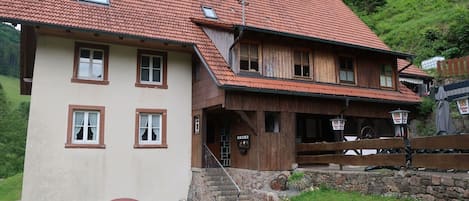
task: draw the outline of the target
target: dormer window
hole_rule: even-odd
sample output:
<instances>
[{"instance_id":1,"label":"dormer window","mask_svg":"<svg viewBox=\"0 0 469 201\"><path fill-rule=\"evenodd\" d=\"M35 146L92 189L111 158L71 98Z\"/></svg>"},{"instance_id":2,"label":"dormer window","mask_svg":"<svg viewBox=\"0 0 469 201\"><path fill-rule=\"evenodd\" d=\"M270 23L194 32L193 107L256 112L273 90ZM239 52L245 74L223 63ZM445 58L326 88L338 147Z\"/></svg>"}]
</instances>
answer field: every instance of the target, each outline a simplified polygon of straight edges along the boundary
<instances>
[{"instance_id":1,"label":"dormer window","mask_svg":"<svg viewBox=\"0 0 469 201\"><path fill-rule=\"evenodd\" d=\"M202 6L202 10L204 14L205 17L208 18L212 19L216 19L218 18L214 9L210 7L204 6Z\"/></svg>"},{"instance_id":2,"label":"dormer window","mask_svg":"<svg viewBox=\"0 0 469 201\"><path fill-rule=\"evenodd\" d=\"M96 3L98 4L109 5L109 1L111 0L80 0L78 1L85 2Z\"/></svg>"},{"instance_id":3,"label":"dormer window","mask_svg":"<svg viewBox=\"0 0 469 201\"><path fill-rule=\"evenodd\" d=\"M344 83L353 84L355 83L355 72L354 59L349 57L339 57L339 77L340 83Z\"/></svg>"},{"instance_id":4,"label":"dormer window","mask_svg":"<svg viewBox=\"0 0 469 201\"><path fill-rule=\"evenodd\" d=\"M240 46L240 70L245 71L255 72L259 72L259 47L257 44L245 43L241 43Z\"/></svg>"}]
</instances>

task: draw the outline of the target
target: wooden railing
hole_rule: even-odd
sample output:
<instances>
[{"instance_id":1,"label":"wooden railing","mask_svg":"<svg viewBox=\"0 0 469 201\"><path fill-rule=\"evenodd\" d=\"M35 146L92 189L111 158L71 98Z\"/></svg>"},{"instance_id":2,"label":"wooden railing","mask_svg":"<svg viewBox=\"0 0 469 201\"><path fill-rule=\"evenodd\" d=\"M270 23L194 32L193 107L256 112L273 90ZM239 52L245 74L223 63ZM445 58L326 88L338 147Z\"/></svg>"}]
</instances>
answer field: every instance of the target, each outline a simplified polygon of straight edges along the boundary
<instances>
[{"instance_id":1,"label":"wooden railing","mask_svg":"<svg viewBox=\"0 0 469 201\"><path fill-rule=\"evenodd\" d=\"M415 138L409 139L406 147L406 141L401 138L383 139L368 139L356 141L342 142L306 143L297 144L297 153L296 162L300 165L332 163L346 165L377 166L419 167L442 169L448 169L469 170L469 135L465 135L453 135ZM362 149L377 149L377 154L367 155L344 155L346 150L359 150Z\"/></svg>"},{"instance_id":2,"label":"wooden railing","mask_svg":"<svg viewBox=\"0 0 469 201\"><path fill-rule=\"evenodd\" d=\"M452 59L442 61L438 61L437 65L437 69L438 73L441 77L454 77L465 76L469 76L469 56L464 57Z\"/></svg>"}]
</instances>

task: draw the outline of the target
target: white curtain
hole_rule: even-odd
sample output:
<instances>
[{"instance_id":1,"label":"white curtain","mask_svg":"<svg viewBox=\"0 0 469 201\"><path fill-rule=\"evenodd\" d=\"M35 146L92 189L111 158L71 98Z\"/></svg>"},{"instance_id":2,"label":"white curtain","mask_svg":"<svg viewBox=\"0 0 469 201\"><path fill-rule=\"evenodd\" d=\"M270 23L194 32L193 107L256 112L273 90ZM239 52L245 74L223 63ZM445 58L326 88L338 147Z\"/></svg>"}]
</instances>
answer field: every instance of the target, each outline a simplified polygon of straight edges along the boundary
<instances>
[{"instance_id":1,"label":"white curtain","mask_svg":"<svg viewBox=\"0 0 469 201\"><path fill-rule=\"evenodd\" d=\"M140 131L139 136L140 134L140 138L143 142L143 136L145 132L148 128L148 115L140 115ZM147 138L148 140L148 135Z\"/></svg>"},{"instance_id":2,"label":"white curtain","mask_svg":"<svg viewBox=\"0 0 469 201\"><path fill-rule=\"evenodd\" d=\"M153 115L152 118L152 140L155 140L159 142L160 140L160 121L161 115ZM154 138L153 135L156 135Z\"/></svg>"},{"instance_id":3,"label":"white curtain","mask_svg":"<svg viewBox=\"0 0 469 201\"><path fill-rule=\"evenodd\" d=\"M89 123L89 127L91 128L91 133L88 133L88 137L90 135L92 135L92 140L96 140L97 134L97 124L98 114L96 113L89 113L88 119Z\"/></svg>"},{"instance_id":4,"label":"white curtain","mask_svg":"<svg viewBox=\"0 0 469 201\"><path fill-rule=\"evenodd\" d=\"M78 139L77 136L80 131L83 127L84 123L84 113L82 112L75 112L75 116L74 129L74 139Z\"/></svg>"}]
</instances>

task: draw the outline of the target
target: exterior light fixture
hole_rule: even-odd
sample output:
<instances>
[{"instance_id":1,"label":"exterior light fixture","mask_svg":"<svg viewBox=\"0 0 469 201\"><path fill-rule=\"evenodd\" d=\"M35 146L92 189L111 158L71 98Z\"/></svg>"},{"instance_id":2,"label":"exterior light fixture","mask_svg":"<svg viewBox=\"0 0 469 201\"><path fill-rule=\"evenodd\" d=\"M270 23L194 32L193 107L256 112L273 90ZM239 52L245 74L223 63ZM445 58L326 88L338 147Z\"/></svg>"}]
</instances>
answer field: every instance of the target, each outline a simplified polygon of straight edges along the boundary
<instances>
[{"instance_id":1,"label":"exterior light fixture","mask_svg":"<svg viewBox=\"0 0 469 201\"><path fill-rule=\"evenodd\" d=\"M408 135L408 131L407 127L408 117L409 111L405 110L398 109L390 112L391 115L393 120L393 124L395 125L395 137L402 137L405 139L407 139Z\"/></svg>"},{"instance_id":2,"label":"exterior light fixture","mask_svg":"<svg viewBox=\"0 0 469 201\"><path fill-rule=\"evenodd\" d=\"M455 100L457 103L458 109L460 114L463 115L469 114L469 99L468 101L469 96L464 96L466 97L463 97L455 99Z\"/></svg>"},{"instance_id":3,"label":"exterior light fixture","mask_svg":"<svg viewBox=\"0 0 469 201\"><path fill-rule=\"evenodd\" d=\"M399 110L390 111L393 121L393 123L396 125L406 125L408 120L408 115L410 112L406 110L397 109Z\"/></svg>"},{"instance_id":4,"label":"exterior light fixture","mask_svg":"<svg viewBox=\"0 0 469 201\"><path fill-rule=\"evenodd\" d=\"M332 127L334 131L343 131L345 126L346 119L340 117L336 117L338 118L330 119L330 120L332 124Z\"/></svg>"}]
</instances>

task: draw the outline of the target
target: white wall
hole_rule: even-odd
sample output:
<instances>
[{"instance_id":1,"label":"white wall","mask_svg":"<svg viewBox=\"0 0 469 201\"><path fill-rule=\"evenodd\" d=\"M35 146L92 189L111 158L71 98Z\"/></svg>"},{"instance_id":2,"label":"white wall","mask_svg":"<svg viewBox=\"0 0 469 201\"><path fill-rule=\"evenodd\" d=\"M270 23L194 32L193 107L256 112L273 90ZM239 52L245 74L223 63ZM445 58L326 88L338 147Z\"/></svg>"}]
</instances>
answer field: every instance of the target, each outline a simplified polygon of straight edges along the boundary
<instances>
[{"instance_id":1,"label":"white wall","mask_svg":"<svg viewBox=\"0 0 469 201\"><path fill-rule=\"evenodd\" d=\"M168 51L168 89L135 88L137 47L110 45L109 62L109 85L102 85L71 83L75 40L46 36L39 36L36 56L27 141L22 201L104 201L124 197L137 199L141 201L149 200L174 201L186 198L191 178L190 165L191 109L191 54ZM68 104L105 106L105 128L104 137L105 149L81 149L63 148L66 141L68 109ZM135 108L167 109L167 149L134 149L135 121Z\"/></svg>"}]
</instances>

